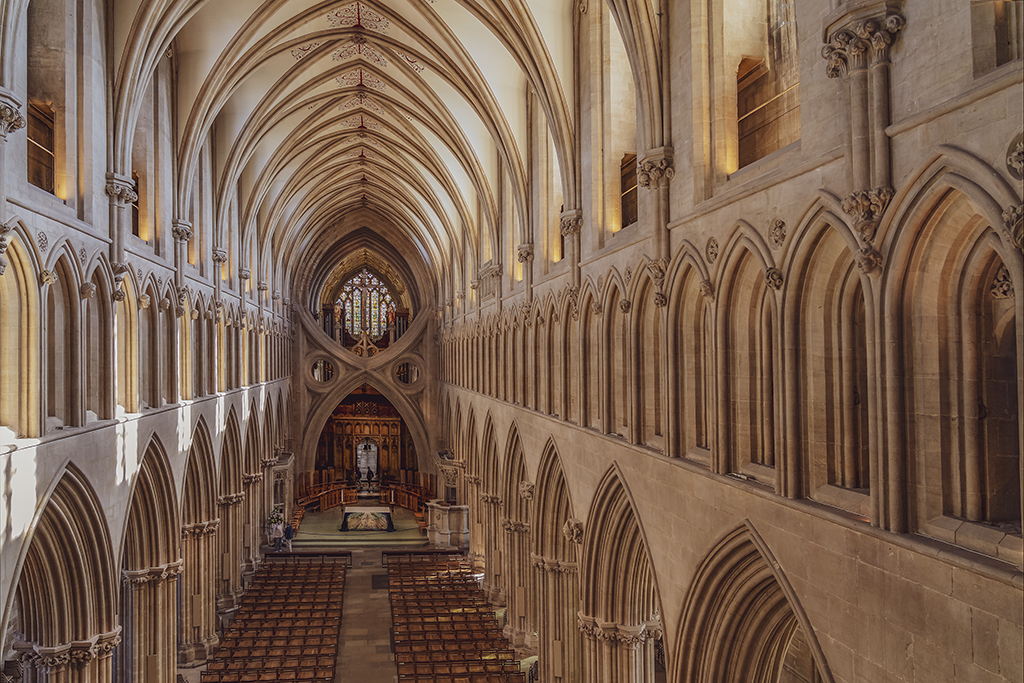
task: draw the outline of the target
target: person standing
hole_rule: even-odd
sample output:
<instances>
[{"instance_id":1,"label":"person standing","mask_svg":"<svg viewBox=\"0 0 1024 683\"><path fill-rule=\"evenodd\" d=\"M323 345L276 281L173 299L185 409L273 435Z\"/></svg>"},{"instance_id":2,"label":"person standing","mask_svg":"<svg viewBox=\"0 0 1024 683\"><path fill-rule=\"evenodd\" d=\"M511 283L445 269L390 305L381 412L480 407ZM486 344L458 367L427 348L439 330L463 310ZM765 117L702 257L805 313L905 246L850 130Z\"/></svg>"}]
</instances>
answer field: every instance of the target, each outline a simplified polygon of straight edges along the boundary
<instances>
[{"instance_id":1,"label":"person standing","mask_svg":"<svg viewBox=\"0 0 1024 683\"><path fill-rule=\"evenodd\" d=\"M274 541L274 552L281 552L283 539L283 528L282 523L279 521L274 524L272 534Z\"/></svg>"},{"instance_id":2,"label":"person standing","mask_svg":"<svg viewBox=\"0 0 1024 683\"><path fill-rule=\"evenodd\" d=\"M287 551L292 553L292 543L294 536L294 529L289 521L285 527L283 533L284 543Z\"/></svg>"}]
</instances>

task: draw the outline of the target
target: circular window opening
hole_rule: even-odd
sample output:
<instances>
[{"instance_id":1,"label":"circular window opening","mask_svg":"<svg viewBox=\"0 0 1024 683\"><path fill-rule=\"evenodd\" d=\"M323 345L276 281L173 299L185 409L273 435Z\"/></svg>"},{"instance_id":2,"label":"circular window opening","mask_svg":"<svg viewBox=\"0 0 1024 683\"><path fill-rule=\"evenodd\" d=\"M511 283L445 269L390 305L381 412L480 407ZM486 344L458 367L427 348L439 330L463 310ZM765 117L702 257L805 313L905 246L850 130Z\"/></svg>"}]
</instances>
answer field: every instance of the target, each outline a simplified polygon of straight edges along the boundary
<instances>
[{"instance_id":1,"label":"circular window opening","mask_svg":"<svg viewBox=\"0 0 1024 683\"><path fill-rule=\"evenodd\" d=\"M328 360L316 360L312 366L312 375L314 380L321 382L328 382L334 377L335 371L333 363Z\"/></svg>"},{"instance_id":2,"label":"circular window opening","mask_svg":"<svg viewBox=\"0 0 1024 683\"><path fill-rule=\"evenodd\" d=\"M404 362L397 365L395 371L397 380L401 383L407 385L415 383L419 377L419 368L415 364L408 362Z\"/></svg>"}]
</instances>

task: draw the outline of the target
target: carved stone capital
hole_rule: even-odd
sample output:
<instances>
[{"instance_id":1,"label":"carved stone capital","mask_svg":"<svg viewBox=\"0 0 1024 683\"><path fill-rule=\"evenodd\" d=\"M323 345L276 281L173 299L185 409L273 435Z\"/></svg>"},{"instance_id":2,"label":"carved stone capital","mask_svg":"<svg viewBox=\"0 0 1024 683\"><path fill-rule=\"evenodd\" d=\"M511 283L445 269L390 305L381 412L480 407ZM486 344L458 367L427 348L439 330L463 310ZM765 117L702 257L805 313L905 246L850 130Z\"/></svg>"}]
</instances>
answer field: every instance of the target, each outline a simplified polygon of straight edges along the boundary
<instances>
[{"instance_id":1,"label":"carved stone capital","mask_svg":"<svg viewBox=\"0 0 1024 683\"><path fill-rule=\"evenodd\" d=\"M827 32L826 43L823 47L821 53L826 62L826 72L829 78L836 78L867 67L869 59L877 63L887 62L889 49L906 24L904 17L899 13L886 9L883 13L876 16L848 15L831 24Z\"/></svg>"},{"instance_id":2,"label":"carved stone capital","mask_svg":"<svg viewBox=\"0 0 1024 683\"><path fill-rule=\"evenodd\" d=\"M583 523L578 519L569 517L563 525L562 530L563 534L567 540L574 544L581 545L583 540Z\"/></svg>"},{"instance_id":3,"label":"carved stone capital","mask_svg":"<svg viewBox=\"0 0 1024 683\"><path fill-rule=\"evenodd\" d=\"M5 140L8 134L26 127L26 120L24 116L20 111L20 104L9 97L0 95L0 138Z\"/></svg>"},{"instance_id":4,"label":"carved stone capital","mask_svg":"<svg viewBox=\"0 0 1024 683\"><path fill-rule=\"evenodd\" d=\"M257 287L257 291L264 292L269 291L269 284L265 281L259 281Z\"/></svg>"},{"instance_id":5,"label":"carved stone capital","mask_svg":"<svg viewBox=\"0 0 1024 683\"><path fill-rule=\"evenodd\" d=\"M219 263L225 263L228 259L228 253L225 249L221 248L215 248L212 253L212 258L214 262Z\"/></svg>"},{"instance_id":6,"label":"carved stone capital","mask_svg":"<svg viewBox=\"0 0 1024 683\"><path fill-rule=\"evenodd\" d=\"M650 189L657 188L662 180L669 181L674 177L673 149L669 147L662 147L650 151L637 165L637 180L638 186Z\"/></svg>"},{"instance_id":7,"label":"carved stone capital","mask_svg":"<svg viewBox=\"0 0 1024 683\"><path fill-rule=\"evenodd\" d=\"M535 485L531 482L523 480L519 484L519 493L520 497L526 500L533 500L535 489Z\"/></svg>"},{"instance_id":8,"label":"carved stone capital","mask_svg":"<svg viewBox=\"0 0 1024 683\"><path fill-rule=\"evenodd\" d=\"M519 263L533 262L534 258L534 251L535 253L534 245L528 243L519 245L517 249L517 259Z\"/></svg>"},{"instance_id":9,"label":"carved stone capital","mask_svg":"<svg viewBox=\"0 0 1024 683\"><path fill-rule=\"evenodd\" d=\"M251 276L251 270L248 268L240 268L238 273L240 280L249 280Z\"/></svg>"},{"instance_id":10,"label":"carved stone capital","mask_svg":"<svg viewBox=\"0 0 1024 683\"><path fill-rule=\"evenodd\" d=\"M854 229L869 241L874 238L874 232L885 210L894 194L891 188L883 187L870 190L861 190L855 191L841 201L842 210L854 219Z\"/></svg>"},{"instance_id":11,"label":"carved stone capital","mask_svg":"<svg viewBox=\"0 0 1024 683\"><path fill-rule=\"evenodd\" d=\"M274 290L274 291L272 295L272 300L277 301L281 299L282 297L282 292L279 290Z\"/></svg>"},{"instance_id":12,"label":"carved stone capital","mask_svg":"<svg viewBox=\"0 0 1024 683\"><path fill-rule=\"evenodd\" d=\"M53 285L57 283L58 279L56 275L53 271L43 270L40 274L42 285Z\"/></svg>"},{"instance_id":13,"label":"carved stone capital","mask_svg":"<svg viewBox=\"0 0 1024 683\"><path fill-rule=\"evenodd\" d=\"M560 235L567 236L577 234L581 231L582 225L582 212L577 210L563 212L560 217Z\"/></svg>"},{"instance_id":14,"label":"carved stone capital","mask_svg":"<svg viewBox=\"0 0 1024 683\"><path fill-rule=\"evenodd\" d=\"M219 527L220 519L218 518L213 520L184 525L181 527L183 539L194 537L198 538L215 534Z\"/></svg>"},{"instance_id":15,"label":"carved stone capital","mask_svg":"<svg viewBox=\"0 0 1024 683\"><path fill-rule=\"evenodd\" d=\"M126 177L116 173L106 173L106 179L105 192L111 199L114 204L123 207L138 201L138 196L134 183L130 177Z\"/></svg>"},{"instance_id":16,"label":"carved stone capital","mask_svg":"<svg viewBox=\"0 0 1024 683\"><path fill-rule=\"evenodd\" d=\"M467 483L476 485L480 484L482 480L480 476L476 475L466 475L465 480Z\"/></svg>"},{"instance_id":17,"label":"carved stone capital","mask_svg":"<svg viewBox=\"0 0 1024 683\"><path fill-rule=\"evenodd\" d=\"M193 226L189 221L182 219L175 219L172 223L172 234L175 241L180 242L188 242L193 236Z\"/></svg>"},{"instance_id":18,"label":"carved stone capital","mask_svg":"<svg viewBox=\"0 0 1024 683\"><path fill-rule=\"evenodd\" d=\"M218 505L225 507L233 507L239 505L245 500L246 495L243 491L238 493L228 494L218 497L217 501Z\"/></svg>"}]
</instances>

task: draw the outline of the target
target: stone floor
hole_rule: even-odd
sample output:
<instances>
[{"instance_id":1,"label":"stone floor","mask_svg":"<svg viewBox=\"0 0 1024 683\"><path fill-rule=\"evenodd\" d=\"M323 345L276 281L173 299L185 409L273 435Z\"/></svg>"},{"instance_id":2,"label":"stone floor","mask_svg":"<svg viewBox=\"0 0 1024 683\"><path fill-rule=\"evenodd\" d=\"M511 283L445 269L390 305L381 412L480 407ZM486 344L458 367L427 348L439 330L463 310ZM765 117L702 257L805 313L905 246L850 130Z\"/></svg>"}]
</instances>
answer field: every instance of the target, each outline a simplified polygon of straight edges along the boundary
<instances>
[{"instance_id":1,"label":"stone floor","mask_svg":"<svg viewBox=\"0 0 1024 683\"><path fill-rule=\"evenodd\" d=\"M352 549L352 567L347 571L344 604L344 609L339 642L339 652L335 683L397 683L398 679L394 656L390 644L391 613L387 589L372 589L372 578L373 574L386 574L386 569L381 566L381 549Z\"/></svg>"}]
</instances>

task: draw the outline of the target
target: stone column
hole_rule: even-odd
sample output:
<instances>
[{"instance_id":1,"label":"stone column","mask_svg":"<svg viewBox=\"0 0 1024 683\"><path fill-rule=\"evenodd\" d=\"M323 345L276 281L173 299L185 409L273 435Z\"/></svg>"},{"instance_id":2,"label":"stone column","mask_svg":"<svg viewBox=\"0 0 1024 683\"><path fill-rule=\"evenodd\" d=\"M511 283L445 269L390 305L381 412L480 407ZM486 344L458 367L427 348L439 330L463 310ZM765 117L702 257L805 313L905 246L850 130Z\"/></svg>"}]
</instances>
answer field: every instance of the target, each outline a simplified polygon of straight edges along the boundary
<instances>
[{"instance_id":1,"label":"stone column","mask_svg":"<svg viewBox=\"0 0 1024 683\"><path fill-rule=\"evenodd\" d=\"M115 172L107 172L105 191L110 199L109 226L111 242L111 260L115 273L115 292L119 287L124 275L127 270L125 263L125 233L131 231L130 218L130 205L139 199L134 184L130 177L121 175ZM118 275L119 266L123 266L121 274L120 279Z\"/></svg>"},{"instance_id":2,"label":"stone column","mask_svg":"<svg viewBox=\"0 0 1024 683\"><path fill-rule=\"evenodd\" d=\"M885 130L889 123L889 48L906 23L902 15L892 11L879 2L877 7L861 5L831 22L826 29L827 41L821 52L827 63L827 75L832 79L848 74L850 83L851 159L853 190L842 202L842 209L854 219L854 228L866 243L870 243L881 216L893 195L891 184L891 158L889 142Z\"/></svg>"},{"instance_id":3,"label":"stone column","mask_svg":"<svg viewBox=\"0 0 1024 683\"><path fill-rule=\"evenodd\" d=\"M0 87L0 226L5 224L7 194L6 196L6 144L8 134L18 131L26 126L26 120L20 111L22 104L12 92ZM6 263L2 259L3 250L7 247L5 243L4 249L0 249L0 275Z\"/></svg>"},{"instance_id":4,"label":"stone column","mask_svg":"<svg viewBox=\"0 0 1024 683\"><path fill-rule=\"evenodd\" d=\"M560 233L565 239L566 251L565 258L569 259L570 268L572 273L571 285L578 293L580 285L580 236L582 224L582 211L577 209L563 212L560 217Z\"/></svg>"},{"instance_id":5,"label":"stone column","mask_svg":"<svg viewBox=\"0 0 1024 683\"><path fill-rule=\"evenodd\" d=\"M187 668L199 666L205 662L219 642L215 620L214 582L211 576L215 563L215 536L220 524L220 518L212 520L184 525L182 529L182 551L184 565L187 569L183 586L181 608L183 612L181 620L182 631L178 643L178 663Z\"/></svg>"},{"instance_id":6,"label":"stone column","mask_svg":"<svg viewBox=\"0 0 1024 683\"><path fill-rule=\"evenodd\" d=\"M637 176L638 187L646 188L653 191L654 197L656 260L666 263L671 256L668 231L669 213L669 192L670 182L674 176L674 148L665 146L650 150L646 154L638 163Z\"/></svg>"},{"instance_id":7,"label":"stone column","mask_svg":"<svg viewBox=\"0 0 1024 683\"><path fill-rule=\"evenodd\" d=\"M176 273L175 271L175 283L179 293L184 291L185 283L184 267L187 262L187 246L193 235L192 225L189 221L180 218L172 220L172 233L175 247L174 250Z\"/></svg>"}]
</instances>

